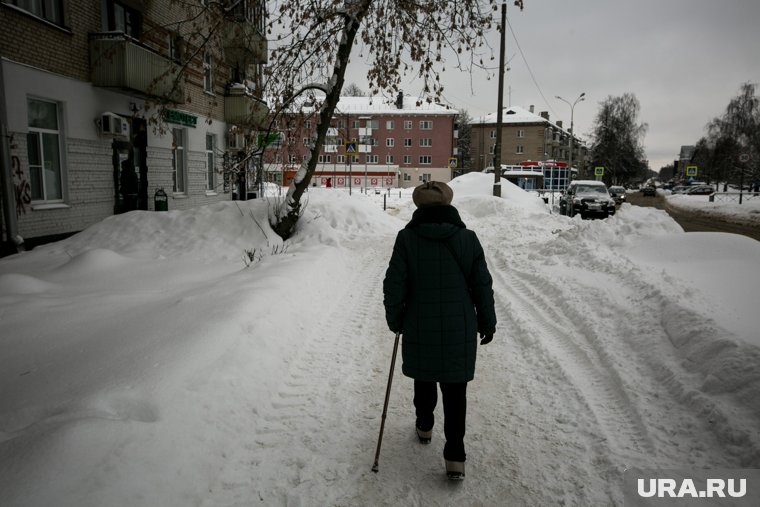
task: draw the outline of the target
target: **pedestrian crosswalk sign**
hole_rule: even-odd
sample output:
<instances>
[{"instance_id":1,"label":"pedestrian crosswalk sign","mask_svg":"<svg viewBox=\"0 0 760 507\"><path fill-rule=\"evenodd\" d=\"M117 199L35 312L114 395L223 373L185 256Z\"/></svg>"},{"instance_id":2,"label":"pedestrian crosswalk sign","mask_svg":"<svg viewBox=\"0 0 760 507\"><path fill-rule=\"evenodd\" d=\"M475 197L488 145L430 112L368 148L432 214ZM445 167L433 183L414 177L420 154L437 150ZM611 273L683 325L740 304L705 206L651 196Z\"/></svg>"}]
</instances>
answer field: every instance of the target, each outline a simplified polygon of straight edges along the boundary
<instances>
[{"instance_id":1,"label":"pedestrian crosswalk sign","mask_svg":"<svg viewBox=\"0 0 760 507\"><path fill-rule=\"evenodd\" d=\"M594 169L594 174L596 177L600 177L604 175L604 167L602 166L596 166Z\"/></svg>"},{"instance_id":2,"label":"pedestrian crosswalk sign","mask_svg":"<svg viewBox=\"0 0 760 507\"><path fill-rule=\"evenodd\" d=\"M346 155L347 154L353 154L357 153L357 142L346 142L344 145Z\"/></svg>"},{"instance_id":3,"label":"pedestrian crosswalk sign","mask_svg":"<svg viewBox=\"0 0 760 507\"><path fill-rule=\"evenodd\" d=\"M698 170L697 166L687 166L686 169L686 176L689 177L696 177L698 172Z\"/></svg>"},{"instance_id":4,"label":"pedestrian crosswalk sign","mask_svg":"<svg viewBox=\"0 0 760 507\"><path fill-rule=\"evenodd\" d=\"M455 169L456 168L458 164L458 160L457 157L450 157L448 160L448 164L451 169Z\"/></svg>"}]
</instances>

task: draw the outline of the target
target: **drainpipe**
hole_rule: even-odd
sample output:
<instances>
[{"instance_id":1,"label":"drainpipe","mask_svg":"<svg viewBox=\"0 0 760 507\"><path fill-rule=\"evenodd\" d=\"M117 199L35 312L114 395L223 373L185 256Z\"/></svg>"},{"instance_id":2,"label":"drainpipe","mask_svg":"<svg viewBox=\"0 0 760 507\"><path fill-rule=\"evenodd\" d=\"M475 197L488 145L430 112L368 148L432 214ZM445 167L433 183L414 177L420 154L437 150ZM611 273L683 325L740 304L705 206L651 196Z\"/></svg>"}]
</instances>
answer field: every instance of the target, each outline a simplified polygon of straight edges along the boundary
<instances>
[{"instance_id":1,"label":"drainpipe","mask_svg":"<svg viewBox=\"0 0 760 507\"><path fill-rule=\"evenodd\" d=\"M2 239L2 251L13 253L23 250L23 240L18 234L18 226L15 205L15 199L12 175L9 138L7 127L7 117L2 55L0 55L0 184L3 221L5 235Z\"/></svg>"}]
</instances>

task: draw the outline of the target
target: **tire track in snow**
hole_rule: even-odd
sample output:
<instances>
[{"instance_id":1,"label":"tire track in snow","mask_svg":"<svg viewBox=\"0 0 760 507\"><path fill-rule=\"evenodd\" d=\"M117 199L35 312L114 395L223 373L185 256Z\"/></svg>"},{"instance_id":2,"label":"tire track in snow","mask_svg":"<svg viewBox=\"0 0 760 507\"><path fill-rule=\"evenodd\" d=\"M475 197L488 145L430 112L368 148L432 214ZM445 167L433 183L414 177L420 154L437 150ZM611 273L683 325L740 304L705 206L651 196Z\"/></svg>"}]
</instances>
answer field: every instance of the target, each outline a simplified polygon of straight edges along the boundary
<instances>
[{"instance_id":1,"label":"tire track in snow","mask_svg":"<svg viewBox=\"0 0 760 507\"><path fill-rule=\"evenodd\" d=\"M620 375L600 344L594 330L580 327L575 323L583 321L582 316L573 311L572 315L563 314L557 309L558 305L544 293L531 287L538 280L508 264L507 260L496 251L496 274L512 303L512 315L514 323L521 329L523 334L529 334L551 360L558 365L564 374L577 388L578 393L583 397L606 440L606 445L615 456L619 457L652 452L652 443L639 413L627 394ZM563 311L571 312L566 305ZM558 289L555 294L562 295Z\"/></svg>"}]
</instances>

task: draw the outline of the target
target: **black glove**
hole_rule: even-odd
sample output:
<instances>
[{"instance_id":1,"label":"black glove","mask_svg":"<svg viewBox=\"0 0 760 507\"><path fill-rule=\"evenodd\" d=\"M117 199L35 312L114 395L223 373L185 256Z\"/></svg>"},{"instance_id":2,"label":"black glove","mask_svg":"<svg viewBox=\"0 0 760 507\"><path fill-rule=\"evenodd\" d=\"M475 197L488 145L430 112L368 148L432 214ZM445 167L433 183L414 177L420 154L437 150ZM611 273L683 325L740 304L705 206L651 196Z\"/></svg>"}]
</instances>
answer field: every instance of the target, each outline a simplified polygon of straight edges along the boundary
<instances>
[{"instance_id":1,"label":"black glove","mask_svg":"<svg viewBox=\"0 0 760 507\"><path fill-rule=\"evenodd\" d=\"M493 334L485 334L481 333L480 336L481 339L480 344L483 345L487 344L491 342L493 338Z\"/></svg>"}]
</instances>

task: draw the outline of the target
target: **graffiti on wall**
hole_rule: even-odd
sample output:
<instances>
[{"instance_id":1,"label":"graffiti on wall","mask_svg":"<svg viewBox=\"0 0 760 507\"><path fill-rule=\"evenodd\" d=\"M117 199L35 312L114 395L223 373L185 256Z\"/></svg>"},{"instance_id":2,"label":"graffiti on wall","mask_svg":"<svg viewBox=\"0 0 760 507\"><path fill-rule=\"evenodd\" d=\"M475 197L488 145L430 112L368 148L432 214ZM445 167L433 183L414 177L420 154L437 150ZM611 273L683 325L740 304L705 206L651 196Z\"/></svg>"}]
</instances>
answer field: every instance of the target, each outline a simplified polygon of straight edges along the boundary
<instances>
[{"instance_id":1,"label":"graffiti on wall","mask_svg":"<svg viewBox=\"0 0 760 507\"><path fill-rule=\"evenodd\" d=\"M31 185L21 167L20 159L14 155L11 157L13 181L15 192L16 210L17 216L25 214L26 208L31 202Z\"/></svg>"}]
</instances>

